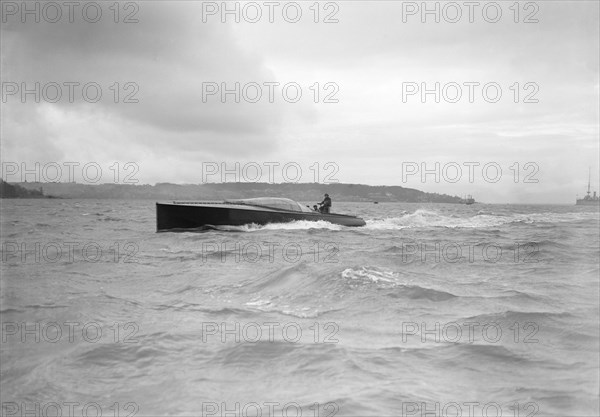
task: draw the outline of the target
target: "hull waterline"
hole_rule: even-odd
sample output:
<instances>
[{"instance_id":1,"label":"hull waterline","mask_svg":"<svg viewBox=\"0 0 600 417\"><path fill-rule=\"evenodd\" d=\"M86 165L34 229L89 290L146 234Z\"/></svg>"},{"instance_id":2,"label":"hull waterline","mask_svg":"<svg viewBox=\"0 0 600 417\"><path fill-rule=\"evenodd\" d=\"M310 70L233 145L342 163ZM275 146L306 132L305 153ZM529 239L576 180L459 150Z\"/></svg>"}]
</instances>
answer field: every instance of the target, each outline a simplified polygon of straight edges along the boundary
<instances>
[{"instance_id":1,"label":"hull waterline","mask_svg":"<svg viewBox=\"0 0 600 417\"><path fill-rule=\"evenodd\" d=\"M577 200L576 201L576 205L595 206L600 206L600 200L596 199L597 200L589 199L591 200L579 199Z\"/></svg>"}]
</instances>

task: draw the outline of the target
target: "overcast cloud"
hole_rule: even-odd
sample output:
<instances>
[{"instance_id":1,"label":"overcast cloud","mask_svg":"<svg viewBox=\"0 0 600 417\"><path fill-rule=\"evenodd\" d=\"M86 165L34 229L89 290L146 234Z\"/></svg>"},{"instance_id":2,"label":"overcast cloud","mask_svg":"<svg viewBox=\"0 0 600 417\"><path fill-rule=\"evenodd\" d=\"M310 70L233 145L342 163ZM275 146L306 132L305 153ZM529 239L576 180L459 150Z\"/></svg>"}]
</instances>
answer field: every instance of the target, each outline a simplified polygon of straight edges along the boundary
<instances>
[{"instance_id":1,"label":"overcast cloud","mask_svg":"<svg viewBox=\"0 0 600 417\"><path fill-rule=\"evenodd\" d=\"M404 16L408 2L341 1L320 4L319 24L314 22L313 2L300 2L303 15L298 23L287 23L280 14L285 1L275 11L273 24L268 22L268 7L257 1L264 15L258 23L236 22L231 14L223 24L220 15L202 15L220 2L136 2L135 23L115 23L110 3L101 3L103 16L96 24L85 21L77 9L72 24L65 15L57 24L27 16L27 22L6 3L21 7L21 2L2 2L2 161L28 164L71 161L96 162L106 168L116 161L138 163L140 183L201 183L201 163L296 162L305 171L301 181L313 181L309 166L334 162L338 168L335 180L376 185L398 185L454 195L472 194L483 202L574 203L575 195L585 193L589 166L592 170L592 187L599 189L599 5L598 1L537 2L536 23L521 22L534 10L521 8L517 24L510 2L499 2L503 15L497 23L486 22L480 8L476 8L472 24L464 14L458 23L435 22L432 15L422 24L420 14ZM80 88L71 103L65 96L56 103L5 94L8 83L33 83L96 82L102 87L102 99L93 104L83 100ZM474 183L469 183L465 165L462 179L455 183L418 175L402 178L402 165L411 162L428 165L471 162L499 164L504 174L498 183L485 182L477 169ZM435 103L431 94L423 104L420 93L403 98L403 83L437 83L463 85L461 101ZM242 99L237 104L230 94L223 103L219 94L203 97L203 85L259 83L264 96L255 104ZM295 104L282 99L281 86L292 81L302 87L302 97ZM496 104L485 101L480 86L489 82L499 83L503 95ZM480 83L470 104L464 82ZM265 82L278 82L271 104ZM135 9L121 5L119 20ZM119 82L118 104L109 87ZM510 87L519 82L518 104ZM513 164L519 163L520 176L515 183ZM332 11L337 23L321 22ZM314 100L314 83L319 82L318 104ZM123 103L128 92L138 103ZM523 182L528 172L538 183ZM538 103L524 103L529 93ZM324 103L329 93L338 102Z\"/></svg>"}]
</instances>

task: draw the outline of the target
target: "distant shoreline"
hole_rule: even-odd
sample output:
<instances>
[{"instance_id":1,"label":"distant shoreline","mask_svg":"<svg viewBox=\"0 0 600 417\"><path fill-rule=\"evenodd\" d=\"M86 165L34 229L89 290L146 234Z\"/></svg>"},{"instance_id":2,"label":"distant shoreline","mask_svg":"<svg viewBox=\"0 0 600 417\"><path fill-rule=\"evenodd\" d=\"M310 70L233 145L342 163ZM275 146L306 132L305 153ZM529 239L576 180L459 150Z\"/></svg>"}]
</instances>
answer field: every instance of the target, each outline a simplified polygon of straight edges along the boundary
<instances>
[{"instance_id":1,"label":"distant shoreline","mask_svg":"<svg viewBox=\"0 0 600 417\"><path fill-rule=\"evenodd\" d=\"M201 200L220 200L266 196L291 198L297 201L319 201L325 193L329 193L334 201L378 203L392 202L437 203L446 203L461 204L464 200L457 196L425 192L415 189L398 186L375 186L359 184L333 183L329 184L311 183L234 183L180 184L162 183L151 185L123 184L42 183L32 182L9 183L2 181L2 198L15 198L108 199Z\"/></svg>"}]
</instances>

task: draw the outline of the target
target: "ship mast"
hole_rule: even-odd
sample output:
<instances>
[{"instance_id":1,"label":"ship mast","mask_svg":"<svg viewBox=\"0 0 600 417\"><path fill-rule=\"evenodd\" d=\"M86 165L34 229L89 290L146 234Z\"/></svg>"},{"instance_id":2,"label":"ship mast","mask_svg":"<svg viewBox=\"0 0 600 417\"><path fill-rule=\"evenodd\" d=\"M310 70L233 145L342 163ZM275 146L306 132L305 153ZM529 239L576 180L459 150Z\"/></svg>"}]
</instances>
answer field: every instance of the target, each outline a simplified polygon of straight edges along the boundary
<instances>
[{"instance_id":1,"label":"ship mast","mask_svg":"<svg viewBox=\"0 0 600 417\"><path fill-rule=\"evenodd\" d=\"M591 167L589 167L588 180L588 187L587 194L589 198L590 195L590 187L591 171Z\"/></svg>"}]
</instances>

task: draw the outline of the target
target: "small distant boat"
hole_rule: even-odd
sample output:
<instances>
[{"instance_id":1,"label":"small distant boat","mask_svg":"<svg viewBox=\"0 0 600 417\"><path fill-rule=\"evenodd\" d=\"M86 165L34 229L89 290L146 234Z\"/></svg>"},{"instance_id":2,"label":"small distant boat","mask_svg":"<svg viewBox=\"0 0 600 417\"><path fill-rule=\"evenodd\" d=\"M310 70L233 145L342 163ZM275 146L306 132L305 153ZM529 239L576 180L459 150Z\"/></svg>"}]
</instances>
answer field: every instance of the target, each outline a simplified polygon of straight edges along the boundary
<instances>
[{"instance_id":1,"label":"small distant boat","mask_svg":"<svg viewBox=\"0 0 600 417\"><path fill-rule=\"evenodd\" d=\"M217 202L188 202L156 203L157 223L157 231L181 229L193 229L214 226L229 225L238 226L252 223L262 225L273 223L283 223L301 220L312 221L325 221L335 224L346 226L362 226L366 224L363 219L355 216L333 213L320 213L287 198L277 198L265 197Z\"/></svg>"},{"instance_id":2,"label":"small distant boat","mask_svg":"<svg viewBox=\"0 0 600 417\"><path fill-rule=\"evenodd\" d=\"M600 203L600 199L597 195L596 191L593 192L593 196L589 195L591 194L590 188L591 189L590 183L591 177L591 168L589 168L588 180L587 195L585 196L581 199L576 199L576 205L599 205Z\"/></svg>"},{"instance_id":3,"label":"small distant boat","mask_svg":"<svg viewBox=\"0 0 600 417\"><path fill-rule=\"evenodd\" d=\"M378 201L375 201L372 203L377 204L378 204Z\"/></svg>"},{"instance_id":4,"label":"small distant boat","mask_svg":"<svg viewBox=\"0 0 600 417\"><path fill-rule=\"evenodd\" d=\"M462 201L463 203L467 205L471 205L475 203L475 199L471 196L473 195L467 195Z\"/></svg>"}]
</instances>

